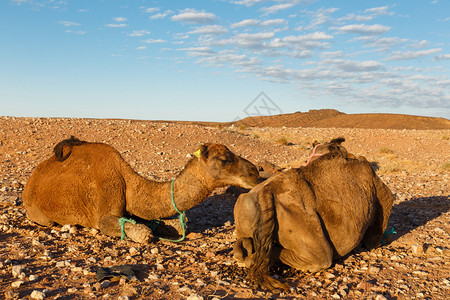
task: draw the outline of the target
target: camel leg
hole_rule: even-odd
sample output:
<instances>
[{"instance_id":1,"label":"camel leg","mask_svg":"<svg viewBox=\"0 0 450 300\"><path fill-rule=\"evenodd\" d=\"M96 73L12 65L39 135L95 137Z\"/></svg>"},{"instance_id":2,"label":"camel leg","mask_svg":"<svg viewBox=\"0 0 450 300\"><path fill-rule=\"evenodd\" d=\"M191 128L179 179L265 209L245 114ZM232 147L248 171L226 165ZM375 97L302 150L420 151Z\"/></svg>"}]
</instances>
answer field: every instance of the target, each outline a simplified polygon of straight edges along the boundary
<instances>
[{"instance_id":1,"label":"camel leg","mask_svg":"<svg viewBox=\"0 0 450 300\"><path fill-rule=\"evenodd\" d=\"M51 219L44 215L40 209L33 204L30 204L32 205L26 207L27 211L26 215L28 219L40 225L49 227L53 225L54 223Z\"/></svg>"},{"instance_id":2,"label":"camel leg","mask_svg":"<svg viewBox=\"0 0 450 300\"><path fill-rule=\"evenodd\" d=\"M283 249L278 250L281 252L279 257L282 262L296 269L304 271L316 272L331 267L333 255L332 252L330 254L320 253L313 253L309 251L303 252L293 250Z\"/></svg>"},{"instance_id":3,"label":"camel leg","mask_svg":"<svg viewBox=\"0 0 450 300\"><path fill-rule=\"evenodd\" d=\"M129 238L135 242L147 244L153 238L153 234L150 228L149 228L143 224L134 224L127 222L124 225L124 229L125 233ZM121 235L121 228L119 222L120 217L109 215L105 215L100 219L99 224L99 229L105 234L109 236L113 236L120 237Z\"/></svg>"},{"instance_id":4,"label":"camel leg","mask_svg":"<svg viewBox=\"0 0 450 300\"><path fill-rule=\"evenodd\" d=\"M281 225L278 232L280 245L272 249L275 257L279 254L279 259L285 264L299 270L315 272L330 267L332 263L334 252L327 238L319 216L314 211L303 210L299 215L290 211L280 209L277 211L279 220L283 220L283 224L290 224L286 227Z\"/></svg>"},{"instance_id":5,"label":"camel leg","mask_svg":"<svg viewBox=\"0 0 450 300\"><path fill-rule=\"evenodd\" d=\"M239 238L236 242L233 249L234 257L239 261L244 261L246 265L252 261L251 257L253 257L254 250L253 247L253 243L251 238Z\"/></svg>"}]
</instances>

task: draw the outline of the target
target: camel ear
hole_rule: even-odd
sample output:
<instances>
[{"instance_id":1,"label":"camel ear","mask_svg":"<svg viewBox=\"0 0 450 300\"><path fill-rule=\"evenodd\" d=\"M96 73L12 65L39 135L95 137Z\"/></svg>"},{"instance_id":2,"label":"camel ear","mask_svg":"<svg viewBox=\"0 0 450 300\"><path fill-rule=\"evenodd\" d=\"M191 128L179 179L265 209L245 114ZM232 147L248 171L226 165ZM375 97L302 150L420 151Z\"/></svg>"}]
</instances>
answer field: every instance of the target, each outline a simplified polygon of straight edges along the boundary
<instances>
[{"instance_id":1,"label":"camel ear","mask_svg":"<svg viewBox=\"0 0 450 300\"><path fill-rule=\"evenodd\" d=\"M346 140L344 139L346 138L340 137L333 139L330 141L330 143L334 143L338 145L339 145Z\"/></svg>"},{"instance_id":2,"label":"camel ear","mask_svg":"<svg viewBox=\"0 0 450 300\"><path fill-rule=\"evenodd\" d=\"M208 153L207 146L203 145L200 145L197 150L193 153L196 157L206 159L208 157Z\"/></svg>"}]
</instances>

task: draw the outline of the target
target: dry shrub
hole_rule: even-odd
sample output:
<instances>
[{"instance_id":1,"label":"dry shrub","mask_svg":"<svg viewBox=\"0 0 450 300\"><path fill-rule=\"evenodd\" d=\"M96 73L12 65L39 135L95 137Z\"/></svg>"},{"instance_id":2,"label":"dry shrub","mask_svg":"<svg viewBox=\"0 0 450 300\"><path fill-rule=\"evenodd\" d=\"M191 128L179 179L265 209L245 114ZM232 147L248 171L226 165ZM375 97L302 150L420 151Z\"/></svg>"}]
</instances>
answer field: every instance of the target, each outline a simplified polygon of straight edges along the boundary
<instances>
[{"instance_id":1,"label":"dry shrub","mask_svg":"<svg viewBox=\"0 0 450 300\"><path fill-rule=\"evenodd\" d=\"M394 152L394 151L386 147L384 147L380 149L380 153L385 154L393 154Z\"/></svg>"},{"instance_id":2,"label":"dry shrub","mask_svg":"<svg viewBox=\"0 0 450 300\"><path fill-rule=\"evenodd\" d=\"M289 142L287 138L283 136L276 140L277 143L281 145L286 146L293 145L293 143Z\"/></svg>"}]
</instances>

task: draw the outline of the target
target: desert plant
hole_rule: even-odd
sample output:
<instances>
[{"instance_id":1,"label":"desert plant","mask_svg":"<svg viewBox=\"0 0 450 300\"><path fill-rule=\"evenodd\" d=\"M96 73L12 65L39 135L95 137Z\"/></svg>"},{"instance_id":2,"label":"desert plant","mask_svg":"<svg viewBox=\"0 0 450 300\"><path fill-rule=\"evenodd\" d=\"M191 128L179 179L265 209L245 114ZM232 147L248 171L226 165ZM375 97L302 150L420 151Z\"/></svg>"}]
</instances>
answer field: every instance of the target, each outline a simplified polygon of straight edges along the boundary
<instances>
[{"instance_id":1,"label":"desert plant","mask_svg":"<svg viewBox=\"0 0 450 300\"><path fill-rule=\"evenodd\" d=\"M380 149L380 153L385 154L393 154L394 152L394 151L386 147L384 147Z\"/></svg>"},{"instance_id":2,"label":"desert plant","mask_svg":"<svg viewBox=\"0 0 450 300\"><path fill-rule=\"evenodd\" d=\"M288 141L286 137L285 138L284 136L279 138L275 141L279 144L285 146L292 145L292 143Z\"/></svg>"}]
</instances>

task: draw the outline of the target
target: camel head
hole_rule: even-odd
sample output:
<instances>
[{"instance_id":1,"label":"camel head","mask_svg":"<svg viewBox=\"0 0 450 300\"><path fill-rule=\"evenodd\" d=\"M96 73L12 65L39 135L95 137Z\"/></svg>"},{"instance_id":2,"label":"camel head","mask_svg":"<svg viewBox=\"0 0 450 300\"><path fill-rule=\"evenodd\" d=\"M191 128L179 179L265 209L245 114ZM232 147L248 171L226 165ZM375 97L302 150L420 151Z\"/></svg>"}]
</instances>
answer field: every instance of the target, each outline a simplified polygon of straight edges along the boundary
<instances>
[{"instance_id":1,"label":"camel head","mask_svg":"<svg viewBox=\"0 0 450 300\"><path fill-rule=\"evenodd\" d=\"M204 170L204 175L209 182L213 182L214 187L219 187L231 185L239 186L245 188L251 188L259 183L259 174L256 166L247 160L233 153L225 146L221 144L214 144L209 143L199 146L198 150L194 153Z\"/></svg>"},{"instance_id":2,"label":"camel head","mask_svg":"<svg viewBox=\"0 0 450 300\"><path fill-rule=\"evenodd\" d=\"M345 138L340 137L338 138L332 139L330 142L321 144L316 141L312 144L313 148L307 160L302 165L302 166L306 166L321 156L328 153L333 151L335 152L339 152L343 157L348 158L355 158L355 156L347 151L346 148L341 145L345 140Z\"/></svg>"}]
</instances>

